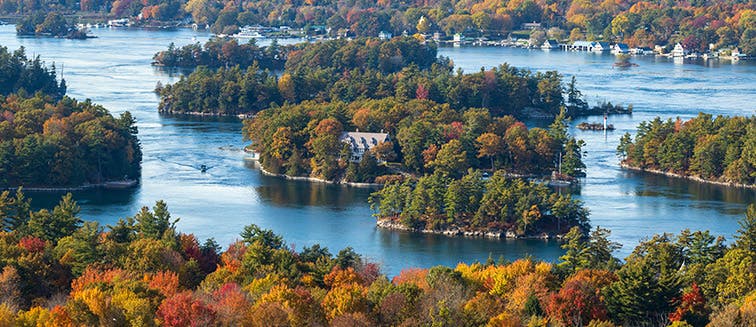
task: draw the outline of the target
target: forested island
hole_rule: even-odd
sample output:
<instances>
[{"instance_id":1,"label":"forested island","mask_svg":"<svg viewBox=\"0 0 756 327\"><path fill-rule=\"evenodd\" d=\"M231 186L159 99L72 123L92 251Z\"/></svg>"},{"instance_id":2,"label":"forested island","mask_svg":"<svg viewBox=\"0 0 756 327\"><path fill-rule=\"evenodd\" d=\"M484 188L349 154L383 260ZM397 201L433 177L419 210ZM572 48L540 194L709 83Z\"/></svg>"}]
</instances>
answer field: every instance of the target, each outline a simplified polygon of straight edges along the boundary
<instances>
[{"instance_id":1,"label":"forested island","mask_svg":"<svg viewBox=\"0 0 756 327\"><path fill-rule=\"evenodd\" d=\"M669 119L665 121L658 117L650 122L642 122L638 127L638 131L634 139L628 132L623 136L617 149L617 153L622 159L622 164L627 167L677 176L693 178L703 181L751 187L756 187L756 116L746 117L737 117L713 116L709 114L700 113L697 117L687 121Z\"/></svg>"},{"instance_id":2,"label":"forested island","mask_svg":"<svg viewBox=\"0 0 756 327\"><path fill-rule=\"evenodd\" d=\"M17 34L24 36L38 36L61 37L72 39L84 39L88 38L85 30L78 29L74 24L70 22L61 14L57 12L50 12L45 15L41 12L36 12L22 17L16 25Z\"/></svg>"},{"instance_id":3,"label":"forested island","mask_svg":"<svg viewBox=\"0 0 756 327\"><path fill-rule=\"evenodd\" d=\"M465 175L457 178L439 172L416 179L389 183L370 197L371 208L376 211L379 227L449 235L482 236L496 238L508 238L535 237L546 238L565 235L573 226L586 233L589 229L588 216L588 209L584 207L581 201L571 199L570 195L561 195L538 183L508 178L501 169L487 180L480 171L470 171Z\"/></svg>"},{"instance_id":4,"label":"forested island","mask_svg":"<svg viewBox=\"0 0 756 327\"><path fill-rule=\"evenodd\" d=\"M380 99L391 97L402 99L425 99L448 105L457 112L469 108L487 108L493 116L511 115L522 117L554 118L559 113L562 106L566 106L568 117L605 112L616 113L618 108L612 105L596 108L590 108L577 88L574 78L567 86L563 85L562 77L557 71L539 72L535 73L503 64L498 67L469 74L454 71L452 62L447 58L438 58L435 45L424 43L412 37L398 37L388 40L365 38L350 40L333 40L295 46L286 54L285 70L278 78L259 63L246 67L223 67L213 70L202 67L171 85L159 85L156 90L162 99L159 108L162 112L195 114L248 115L271 106L298 103L309 100L320 102L350 102L360 99ZM216 43L230 41L212 41L204 48L217 47ZM235 47L234 41L225 44ZM165 51L155 56L162 57ZM254 51L249 58L254 59Z\"/></svg>"},{"instance_id":5,"label":"forested island","mask_svg":"<svg viewBox=\"0 0 756 327\"><path fill-rule=\"evenodd\" d=\"M405 33L423 35L431 39L436 32L449 39L456 34L475 39L503 39L509 36L543 41L547 39L623 42L632 47L653 47L657 45L670 49L678 42L691 51L706 52L711 44L717 49L731 49L738 46L742 53L752 56L756 55L756 6L752 1L732 0L710 1L620 1L614 0L604 1L568 0L447 1L401 2L394 1L320 2L294 2L279 0L260 2L235 2L223 0L152 0L148 1L106 0L75 2L48 2L21 0L5 0L0 3L0 14L25 15L38 11L67 13L73 15L98 15L116 18L129 18L137 25L156 25L170 26L195 24L208 27L215 34L234 34L240 27L259 25L272 27L301 28L308 34L328 34L332 36L377 36L382 32L398 35Z\"/></svg>"},{"instance_id":6,"label":"forested island","mask_svg":"<svg viewBox=\"0 0 756 327\"><path fill-rule=\"evenodd\" d=\"M244 227L239 239L224 250L212 239L201 242L193 235L179 232L176 218L172 217L165 203L159 200L152 209L145 207L133 216L106 227L79 215L80 208L69 194L52 210L30 211L30 201L21 193L0 193L0 212L7 212L0 234L1 285L5 291L0 297L0 324L11 326L91 326L95 325L134 326L286 326L297 325L372 326L384 325L423 326L615 326L626 325L663 326L752 326L756 320L756 206L750 206L733 241L727 246L724 239L702 231L657 235L642 242L623 262L611 254L620 245L609 240L610 231L598 227L587 235L576 226L566 236L563 246L565 253L556 264L525 258L510 262L489 260L483 263L459 263L456 267L408 268L394 277L382 275L379 265L367 260L348 247L335 255L317 243L297 250L271 231L252 225Z\"/></svg>"},{"instance_id":7,"label":"forested island","mask_svg":"<svg viewBox=\"0 0 756 327\"><path fill-rule=\"evenodd\" d=\"M253 39L246 43L241 43L233 38L212 38L203 45L199 43L190 44L177 48L172 42L167 50L156 53L153 58L153 66L192 68L199 66L204 66L212 68L239 66L242 70L256 64L260 69L277 70L283 70L289 50L294 46L280 46L275 42L269 46L261 47L257 46Z\"/></svg>"},{"instance_id":8,"label":"forested island","mask_svg":"<svg viewBox=\"0 0 756 327\"><path fill-rule=\"evenodd\" d=\"M252 140L251 149L259 153L259 160L263 169L273 173L284 173L291 176L307 176L334 181L381 183L402 177L389 175L404 173L416 175L437 172L457 178L469 168L486 169L490 171L503 170L519 176L542 176L557 170L560 153L562 158L562 173L572 176L581 176L585 167L582 161L582 142L568 135L564 112L556 118L550 129L529 128L511 116L494 117L487 109L471 109L460 112L454 110L447 104L438 104L429 100L415 100L404 101L393 97L380 100L360 100L348 104L343 102L327 103L306 102L263 110L253 118L245 121L243 131L246 138ZM365 136L352 130L380 131L381 140L369 140L365 148L362 141L349 139Z\"/></svg>"},{"instance_id":9,"label":"forested island","mask_svg":"<svg viewBox=\"0 0 756 327\"><path fill-rule=\"evenodd\" d=\"M11 53L4 47L0 47L0 150L0 189L21 186L43 189L76 188L87 185L97 185L112 181L134 180L140 177L141 150L133 117L127 112L115 119L106 109L87 100L81 102L64 95L66 90L65 81L58 82L54 68L49 69L38 59L27 59L23 48Z\"/></svg>"}]
</instances>

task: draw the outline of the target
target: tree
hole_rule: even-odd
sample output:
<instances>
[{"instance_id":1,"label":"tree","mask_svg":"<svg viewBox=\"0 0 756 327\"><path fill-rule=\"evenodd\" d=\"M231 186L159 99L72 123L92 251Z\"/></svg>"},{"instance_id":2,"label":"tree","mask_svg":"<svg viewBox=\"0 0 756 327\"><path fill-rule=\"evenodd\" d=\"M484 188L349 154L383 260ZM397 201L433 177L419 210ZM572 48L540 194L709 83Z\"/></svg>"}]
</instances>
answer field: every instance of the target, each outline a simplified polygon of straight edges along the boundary
<instances>
[{"instance_id":1,"label":"tree","mask_svg":"<svg viewBox=\"0 0 756 327\"><path fill-rule=\"evenodd\" d=\"M494 162L497 157L503 154L504 150L504 143L501 137L493 133L482 133L476 140L478 147L478 157L489 157L491 164L491 171L495 170L495 166Z\"/></svg>"},{"instance_id":2,"label":"tree","mask_svg":"<svg viewBox=\"0 0 756 327\"><path fill-rule=\"evenodd\" d=\"M452 140L442 146L435 159L428 164L428 166L441 173L447 176L455 177L456 176L461 176L469 166L467 159L467 154L459 140Z\"/></svg>"},{"instance_id":3,"label":"tree","mask_svg":"<svg viewBox=\"0 0 756 327\"><path fill-rule=\"evenodd\" d=\"M144 238L161 239L167 231L175 231L175 226L179 219L179 217L171 222L171 216L164 201L157 201L151 212L148 207L142 207L141 211L133 217L136 222L135 227L140 237Z\"/></svg>"},{"instance_id":4,"label":"tree","mask_svg":"<svg viewBox=\"0 0 756 327\"><path fill-rule=\"evenodd\" d=\"M28 224L28 229L31 234L55 243L62 238L73 234L78 229L83 221L77 216L81 209L74 200L72 194L68 193L61 200L58 205L54 208L52 213L44 209L32 214Z\"/></svg>"},{"instance_id":5,"label":"tree","mask_svg":"<svg viewBox=\"0 0 756 327\"><path fill-rule=\"evenodd\" d=\"M745 217L738 222L740 226L735 237L736 241L735 246L739 248L750 252L756 254L756 204L750 204L747 208Z\"/></svg>"},{"instance_id":6,"label":"tree","mask_svg":"<svg viewBox=\"0 0 756 327\"><path fill-rule=\"evenodd\" d=\"M251 245L257 243L267 248L276 249L281 249L284 245L283 239L281 236L277 235L271 230L265 230L254 224L244 226L243 232L239 235L243 238L242 239L246 244Z\"/></svg>"},{"instance_id":7,"label":"tree","mask_svg":"<svg viewBox=\"0 0 756 327\"><path fill-rule=\"evenodd\" d=\"M216 312L210 306L194 296L191 292L185 291L165 299L158 308L157 315L164 326L205 326L212 325L216 319Z\"/></svg>"}]
</instances>

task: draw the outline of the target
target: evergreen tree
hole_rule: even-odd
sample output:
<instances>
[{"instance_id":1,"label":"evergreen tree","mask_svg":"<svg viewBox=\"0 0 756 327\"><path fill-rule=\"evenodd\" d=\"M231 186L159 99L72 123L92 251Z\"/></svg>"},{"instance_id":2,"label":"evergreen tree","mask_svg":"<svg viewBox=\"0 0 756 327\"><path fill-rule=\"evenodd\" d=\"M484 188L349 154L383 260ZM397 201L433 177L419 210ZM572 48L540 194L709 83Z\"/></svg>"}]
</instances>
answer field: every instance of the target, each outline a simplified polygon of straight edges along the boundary
<instances>
[{"instance_id":1,"label":"evergreen tree","mask_svg":"<svg viewBox=\"0 0 756 327\"><path fill-rule=\"evenodd\" d=\"M54 208L52 213L44 209L32 214L28 224L29 233L41 238L55 243L63 237L72 235L79 227L83 221L77 216L81 209L74 200L72 194L68 193L61 200L58 205Z\"/></svg>"}]
</instances>

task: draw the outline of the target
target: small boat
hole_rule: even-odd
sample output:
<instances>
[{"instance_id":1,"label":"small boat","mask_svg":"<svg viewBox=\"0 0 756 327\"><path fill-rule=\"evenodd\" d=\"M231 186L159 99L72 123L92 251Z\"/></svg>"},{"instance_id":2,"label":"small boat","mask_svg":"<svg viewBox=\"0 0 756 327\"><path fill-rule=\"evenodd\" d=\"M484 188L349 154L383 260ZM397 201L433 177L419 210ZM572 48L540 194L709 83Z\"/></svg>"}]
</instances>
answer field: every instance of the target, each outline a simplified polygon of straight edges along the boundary
<instances>
[{"instance_id":1,"label":"small boat","mask_svg":"<svg viewBox=\"0 0 756 327\"><path fill-rule=\"evenodd\" d=\"M203 164L203 165L200 166L200 171L203 173L208 172L206 171L210 168L208 167L207 166Z\"/></svg>"},{"instance_id":2,"label":"small boat","mask_svg":"<svg viewBox=\"0 0 756 327\"><path fill-rule=\"evenodd\" d=\"M244 26L246 27L241 28L239 32L231 36L235 38L243 39L260 38L264 38L264 35L261 34L257 28Z\"/></svg>"}]
</instances>

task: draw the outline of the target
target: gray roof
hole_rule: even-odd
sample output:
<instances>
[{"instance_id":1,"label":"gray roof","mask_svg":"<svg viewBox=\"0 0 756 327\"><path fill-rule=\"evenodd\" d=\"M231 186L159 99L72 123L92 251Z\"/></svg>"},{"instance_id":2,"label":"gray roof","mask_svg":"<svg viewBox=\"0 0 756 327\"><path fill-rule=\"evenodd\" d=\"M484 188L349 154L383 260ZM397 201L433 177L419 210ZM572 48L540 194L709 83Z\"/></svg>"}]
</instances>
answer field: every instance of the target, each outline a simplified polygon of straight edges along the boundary
<instances>
[{"instance_id":1,"label":"gray roof","mask_svg":"<svg viewBox=\"0 0 756 327\"><path fill-rule=\"evenodd\" d=\"M386 133L355 132L343 132L339 139L343 142L350 143L353 149L363 149L367 150L381 143L389 140L389 135Z\"/></svg>"}]
</instances>

